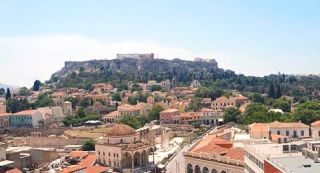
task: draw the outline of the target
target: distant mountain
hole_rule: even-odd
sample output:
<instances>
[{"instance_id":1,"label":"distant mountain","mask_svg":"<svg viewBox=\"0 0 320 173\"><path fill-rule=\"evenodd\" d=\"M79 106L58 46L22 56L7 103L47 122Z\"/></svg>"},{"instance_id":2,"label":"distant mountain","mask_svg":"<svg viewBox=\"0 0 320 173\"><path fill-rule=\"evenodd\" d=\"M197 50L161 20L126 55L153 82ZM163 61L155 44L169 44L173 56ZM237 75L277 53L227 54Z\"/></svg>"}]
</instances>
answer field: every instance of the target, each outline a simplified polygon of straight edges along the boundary
<instances>
[{"instance_id":1,"label":"distant mountain","mask_svg":"<svg viewBox=\"0 0 320 173\"><path fill-rule=\"evenodd\" d=\"M213 59L202 59L198 58L193 61L189 61L178 59L169 60L163 59L155 59L152 54L130 54L128 55L117 55L117 59L107 60L94 60L78 62L76 61L70 62L65 62L65 66L59 71L52 75L50 82L56 83L58 87L75 87L84 86L91 83L104 82L109 81L118 83L124 81L146 82L150 80L162 81L163 80L169 79L179 84L190 84L192 80L213 80L235 76L235 72L228 70L224 70L218 67L218 63Z\"/></svg>"},{"instance_id":2,"label":"distant mountain","mask_svg":"<svg viewBox=\"0 0 320 173\"><path fill-rule=\"evenodd\" d=\"M74 87L87 89L91 89L93 83L108 82L112 83L115 87L124 88L128 81L139 82L146 82L149 80L155 80L158 82L168 79L177 86L189 86L193 79L199 80L202 86L223 90L236 90L245 94L253 93L268 94L271 88L279 95L294 97L294 101L302 102L315 99L320 101L320 76L316 75L308 75L304 76L298 75L274 74L262 77L248 76L240 74L236 74L232 71L219 68L217 63L214 59L206 60L197 58L193 61L189 61L178 59L169 60L163 59L157 59L153 58L153 54L131 54L127 55L117 55L117 59L107 60L94 60L78 62L79 61L72 61L65 62L65 66L60 70L52 75L51 79L46 83L56 88L69 87Z\"/></svg>"}]
</instances>

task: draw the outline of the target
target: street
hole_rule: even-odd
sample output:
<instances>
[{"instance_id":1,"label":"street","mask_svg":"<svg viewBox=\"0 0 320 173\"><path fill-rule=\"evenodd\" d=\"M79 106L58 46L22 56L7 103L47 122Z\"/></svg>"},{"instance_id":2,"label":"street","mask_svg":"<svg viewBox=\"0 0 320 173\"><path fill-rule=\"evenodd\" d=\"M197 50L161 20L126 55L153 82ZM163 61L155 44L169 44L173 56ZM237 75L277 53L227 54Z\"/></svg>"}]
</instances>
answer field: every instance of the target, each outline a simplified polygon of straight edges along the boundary
<instances>
[{"instance_id":1,"label":"street","mask_svg":"<svg viewBox=\"0 0 320 173\"><path fill-rule=\"evenodd\" d=\"M184 173L185 171L185 163L184 158L182 154L182 153L186 151L191 147L197 143L197 142L201 140L203 136L207 135L208 133L214 129L215 129L215 127L210 129L209 130L200 136L190 144L185 146L179 152L166 166L167 173Z\"/></svg>"},{"instance_id":2,"label":"street","mask_svg":"<svg viewBox=\"0 0 320 173\"><path fill-rule=\"evenodd\" d=\"M186 145L185 147L181 149L177 155L168 163L166 167L167 173L184 173L185 171L185 165L184 165L185 163L184 158L182 154L184 152L188 150L189 146L190 145Z\"/></svg>"}]
</instances>

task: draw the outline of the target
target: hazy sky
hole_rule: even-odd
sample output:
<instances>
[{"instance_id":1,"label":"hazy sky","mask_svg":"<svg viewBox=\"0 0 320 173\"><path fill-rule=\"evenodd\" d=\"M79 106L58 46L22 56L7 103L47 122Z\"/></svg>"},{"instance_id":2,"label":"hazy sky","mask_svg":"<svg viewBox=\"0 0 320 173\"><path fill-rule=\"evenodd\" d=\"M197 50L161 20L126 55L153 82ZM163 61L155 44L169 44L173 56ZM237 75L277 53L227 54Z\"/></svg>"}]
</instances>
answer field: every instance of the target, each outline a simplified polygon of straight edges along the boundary
<instances>
[{"instance_id":1,"label":"hazy sky","mask_svg":"<svg viewBox=\"0 0 320 173\"><path fill-rule=\"evenodd\" d=\"M156 1L146 0L102 0L98 1L90 0L85 1L77 0L36 0L32 1L0 0L0 83L4 83L30 87L35 79L48 80L51 74L62 68L65 60L110 59L114 58L116 53L145 53L154 52L158 58L173 58L192 59L196 57L215 58L221 67L234 70L238 73L261 76L267 74L280 72L289 73L320 73L320 0L210 0L206 1L198 0L160 0Z\"/></svg>"}]
</instances>

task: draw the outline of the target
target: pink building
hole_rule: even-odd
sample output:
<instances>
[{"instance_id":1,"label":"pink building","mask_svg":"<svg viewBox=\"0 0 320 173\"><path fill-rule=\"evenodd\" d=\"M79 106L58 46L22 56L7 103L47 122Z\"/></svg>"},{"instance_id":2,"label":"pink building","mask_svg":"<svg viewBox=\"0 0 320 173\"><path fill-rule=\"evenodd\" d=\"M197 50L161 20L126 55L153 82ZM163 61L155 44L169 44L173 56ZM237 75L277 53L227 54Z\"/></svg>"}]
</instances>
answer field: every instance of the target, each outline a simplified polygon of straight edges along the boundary
<instances>
[{"instance_id":1,"label":"pink building","mask_svg":"<svg viewBox=\"0 0 320 173\"><path fill-rule=\"evenodd\" d=\"M163 124L179 124L180 122L180 114L178 110L176 109L168 109L166 110L165 110L161 112L160 113L160 123Z\"/></svg>"}]
</instances>

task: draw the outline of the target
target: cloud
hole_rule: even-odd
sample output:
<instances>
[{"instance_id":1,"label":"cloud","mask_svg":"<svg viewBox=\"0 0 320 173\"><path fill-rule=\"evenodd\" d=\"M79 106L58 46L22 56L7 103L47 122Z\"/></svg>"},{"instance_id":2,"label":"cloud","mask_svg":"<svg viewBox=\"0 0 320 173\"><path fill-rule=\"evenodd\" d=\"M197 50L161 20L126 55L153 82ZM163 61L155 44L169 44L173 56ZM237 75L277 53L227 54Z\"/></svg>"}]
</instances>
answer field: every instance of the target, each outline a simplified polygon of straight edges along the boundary
<instances>
[{"instance_id":1,"label":"cloud","mask_svg":"<svg viewBox=\"0 0 320 173\"><path fill-rule=\"evenodd\" d=\"M176 58L193 59L194 56L191 51L185 49L166 46L162 46L152 41L120 41L112 42L101 40L97 40L76 35L48 35L44 36L12 37L0 37L0 58L1 62L0 75L0 82L15 85L30 87L35 79L39 79L42 81L49 79L50 75L63 67L65 61L71 60L74 61L79 61L93 59L113 59L117 53L155 53L155 57L168 58Z\"/></svg>"}]
</instances>

